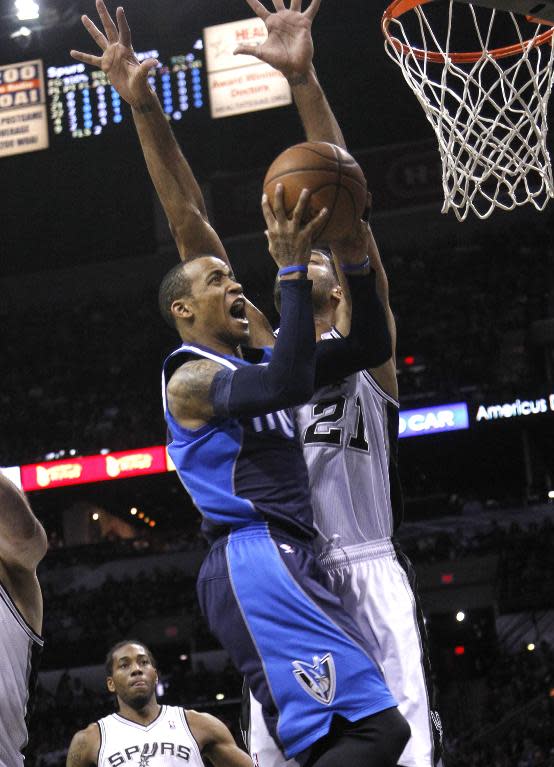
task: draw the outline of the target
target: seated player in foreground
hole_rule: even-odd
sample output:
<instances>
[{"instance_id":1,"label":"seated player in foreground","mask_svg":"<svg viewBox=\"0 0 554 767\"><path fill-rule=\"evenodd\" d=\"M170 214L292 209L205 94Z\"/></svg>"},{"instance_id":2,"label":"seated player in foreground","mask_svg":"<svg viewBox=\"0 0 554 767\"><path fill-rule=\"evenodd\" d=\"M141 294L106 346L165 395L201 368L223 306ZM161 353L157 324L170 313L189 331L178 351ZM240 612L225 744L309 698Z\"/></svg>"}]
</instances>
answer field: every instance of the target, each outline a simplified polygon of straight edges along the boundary
<instances>
[{"instance_id":1,"label":"seated player in foreground","mask_svg":"<svg viewBox=\"0 0 554 767\"><path fill-rule=\"evenodd\" d=\"M160 302L163 314L173 318L184 344L165 361L166 417L173 440L168 448L181 479L203 516L203 531L213 545L199 573L198 592L201 608L210 626L261 703L269 730L288 756L310 765L394 766L410 731L367 651L364 640L351 618L344 612L339 599L326 590L313 550L314 533L307 474L290 407L310 399L320 364L329 372L334 356L340 362L341 343L320 344L316 353L310 282L306 278L314 234L326 216L325 210L304 226L302 222L309 198L304 191L290 220L284 212L282 188L278 188L272 212L266 197L262 202L272 256L279 267L282 296L281 332L273 350L258 350L258 365L243 358L241 348L248 343L249 329L242 289L225 263L207 255L174 268L161 283Z\"/></svg>"},{"instance_id":2,"label":"seated player in foreground","mask_svg":"<svg viewBox=\"0 0 554 767\"><path fill-rule=\"evenodd\" d=\"M214 716L173 706L162 706L157 702L156 689L158 678L155 661L149 649L138 640L122 640L110 649L106 661L107 689L116 696L118 709L116 713L106 716L74 735L67 756L66 767L122 767L140 764L150 767L181 767L184 763L190 767L203 767L205 757L215 767L253 767L250 757L238 748L228 728Z\"/></svg>"}]
</instances>

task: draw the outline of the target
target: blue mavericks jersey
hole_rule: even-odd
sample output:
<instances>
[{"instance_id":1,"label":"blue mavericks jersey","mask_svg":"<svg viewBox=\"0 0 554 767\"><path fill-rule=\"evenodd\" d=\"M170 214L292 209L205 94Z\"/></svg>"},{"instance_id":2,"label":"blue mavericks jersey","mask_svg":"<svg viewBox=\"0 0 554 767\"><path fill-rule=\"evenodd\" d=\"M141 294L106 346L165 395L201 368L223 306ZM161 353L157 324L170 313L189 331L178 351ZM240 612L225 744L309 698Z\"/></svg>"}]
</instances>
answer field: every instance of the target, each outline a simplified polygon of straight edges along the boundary
<instances>
[{"instance_id":1,"label":"blue mavericks jersey","mask_svg":"<svg viewBox=\"0 0 554 767\"><path fill-rule=\"evenodd\" d=\"M165 416L172 440L167 448L181 480L203 517L202 531L210 541L232 530L263 522L274 523L304 537L315 537L307 470L298 436L292 410L284 410L255 417L215 418L199 429L189 430L179 425L170 412L167 403L166 388L173 371L192 358L207 358L233 370L252 363L235 357L217 354L204 347L183 344L166 359L163 369L162 388ZM272 349L263 349L261 362L266 364L271 359Z\"/></svg>"}]
</instances>

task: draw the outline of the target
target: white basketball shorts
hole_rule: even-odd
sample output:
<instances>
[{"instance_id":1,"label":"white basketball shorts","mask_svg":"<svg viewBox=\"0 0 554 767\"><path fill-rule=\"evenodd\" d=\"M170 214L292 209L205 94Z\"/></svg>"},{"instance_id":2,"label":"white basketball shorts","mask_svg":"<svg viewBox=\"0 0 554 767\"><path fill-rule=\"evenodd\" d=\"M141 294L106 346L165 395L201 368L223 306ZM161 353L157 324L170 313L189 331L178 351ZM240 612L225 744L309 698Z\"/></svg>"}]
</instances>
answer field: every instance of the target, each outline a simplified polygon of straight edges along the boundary
<instances>
[{"instance_id":1,"label":"white basketball shorts","mask_svg":"<svg viewBox=\"0 0 554 767\"><path fill-rule=\"evenodd\" d=\"M415 592L415 574L407 557L396 550L390 538L343 548L335 547L321 556L320 561L327 575L330 589L342 599L344 607L357 622L363 633L374 661L380 667L386 683L399 704L399 709L410 725L411 737L398 763L403 767L435 767L440 764L442 733L440 718L434 707L425 629L422 615ZM261 705L250 695L250 724L247 744L255 767L301 767L295 759L287 760L269 734L264 721Z\"/></svg>"}]
</instances>

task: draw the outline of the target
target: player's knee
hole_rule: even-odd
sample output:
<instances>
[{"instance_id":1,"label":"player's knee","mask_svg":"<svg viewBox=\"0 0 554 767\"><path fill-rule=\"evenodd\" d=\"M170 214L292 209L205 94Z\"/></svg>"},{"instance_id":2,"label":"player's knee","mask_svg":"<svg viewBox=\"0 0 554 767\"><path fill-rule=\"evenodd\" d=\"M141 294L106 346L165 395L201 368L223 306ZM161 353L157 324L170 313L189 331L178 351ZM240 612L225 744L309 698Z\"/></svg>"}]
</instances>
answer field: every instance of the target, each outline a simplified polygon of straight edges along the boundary
<instances>
[{"instance_id":1,"label":"player's knee","mask_svg":"<svg viewBox=\"0 0 554 767\"><path fill-rule=\"evenodd\" d=\"M411 735L410 727L407 721L397 708L391 708L360 721L360 735L365 736L368 743L372 745L372 755L374 759L374 763L380 767L395 767Z\"/></svg>"},{"instance_id":2,"label":"player's knee","mask_svg":"<svg viewBox=\"0 0 554 767\"><path fill-rule=\"evenodd\" d=\"M391 722L390 725L391 751L395 752L396 756L391 752L391 758L394 758L390 765L396 765L399 758L406 746L411 736L411 729L409 723L397 708L389 709Z\"/></svg>"}]
</instances>

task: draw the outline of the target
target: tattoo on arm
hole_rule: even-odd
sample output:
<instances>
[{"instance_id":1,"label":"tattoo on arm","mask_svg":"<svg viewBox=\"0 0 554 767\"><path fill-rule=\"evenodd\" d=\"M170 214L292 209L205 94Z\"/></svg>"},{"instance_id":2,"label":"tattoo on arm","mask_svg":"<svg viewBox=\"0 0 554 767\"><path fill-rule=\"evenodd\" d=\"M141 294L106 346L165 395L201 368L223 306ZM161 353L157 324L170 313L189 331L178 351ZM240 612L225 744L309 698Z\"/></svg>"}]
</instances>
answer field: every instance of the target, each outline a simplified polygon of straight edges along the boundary
<instances>
[{"instance_id":1,"label":"tattoo on arm","mask_svg":"<svg viewBox=\"0 0 554 767\"><path fill-rule=\"evenodd\" d=\"M88 745L85 736L82 734L77 734L74 738L70 746L67 756L66 767L89 767L90 761L86 759L86 754L88 750Z\"/></svg>"},{"instance_id":2,"label":"tattoo on arm","mask_svg":"<svg viewBox=\"0 0 554 767\"><path fill-rule=\"evenodd\" d=\"M168 395L171 409L175 417L183 419L198 419L207 420L213 416L213 409L210 399L210 391L214 376L223 368L220 364L211 360L203 359L188 362L179 368L172 377L168 386Z\"/></svg>"}]
</instances>

